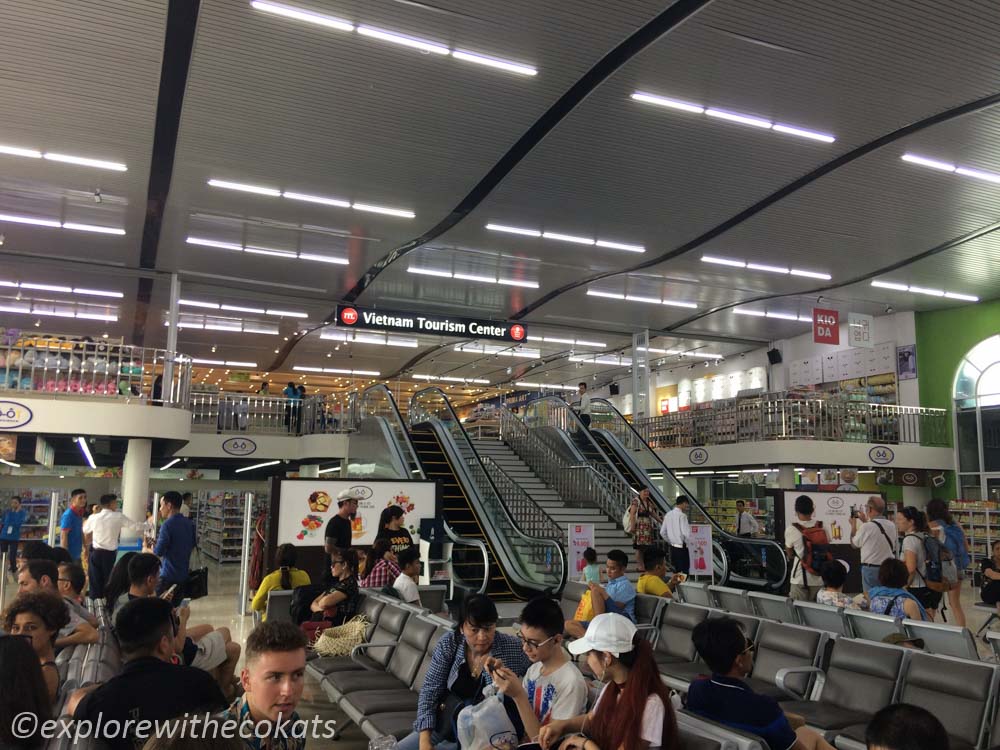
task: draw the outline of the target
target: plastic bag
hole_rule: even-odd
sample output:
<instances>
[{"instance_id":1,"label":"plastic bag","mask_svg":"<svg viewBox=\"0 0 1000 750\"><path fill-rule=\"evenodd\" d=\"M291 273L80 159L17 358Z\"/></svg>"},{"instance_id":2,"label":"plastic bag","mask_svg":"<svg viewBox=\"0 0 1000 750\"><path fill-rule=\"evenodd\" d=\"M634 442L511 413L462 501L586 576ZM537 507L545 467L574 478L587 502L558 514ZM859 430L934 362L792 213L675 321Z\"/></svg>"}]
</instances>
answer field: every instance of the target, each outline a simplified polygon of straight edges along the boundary
<instances>
[{"instance_id":1,"label":"plastic bag","mask_svg":"<svg viewBox=\"0 0 1000 750\"><path fill-rule=\"evenodd\" d=\"M574 620L582 622L588 622L595 617L592 603L591 592L590 590L583 592L574 616Z\"/></svg>"},{"instance_id":2,"label":"plastic bag","mask_svg":"<svg viewBox=\"0 0 1000 750\"><path fill-rule=\"evenodd\" d=\"M483 690L483 700L477 704L462 709L457 718L457 737L462 750L515 750L519 742L515 728L507 714L503 701L503 694L498 692L495 685L489 684Z\"/></svg>"}]
</instances>

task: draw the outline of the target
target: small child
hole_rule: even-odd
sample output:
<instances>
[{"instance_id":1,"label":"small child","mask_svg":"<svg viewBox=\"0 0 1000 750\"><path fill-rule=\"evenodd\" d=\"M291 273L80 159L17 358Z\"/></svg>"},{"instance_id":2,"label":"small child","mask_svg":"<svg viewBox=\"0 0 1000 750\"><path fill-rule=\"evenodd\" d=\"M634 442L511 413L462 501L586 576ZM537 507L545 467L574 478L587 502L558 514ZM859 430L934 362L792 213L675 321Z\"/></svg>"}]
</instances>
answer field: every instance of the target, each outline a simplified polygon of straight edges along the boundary
<instances>
[{"instance_id":1,"label":"small child","mask_svg":"<svg viewBox=\"0 0 1000 750\"><path fill-rule=\"evenodd\" d=\"M596 583L600 584L604 583L603 571L597 562L597 552L592 548L588 547L583 553L583 558L586 564L583 570L583 583Z\"/></svg>"}]
</instances>

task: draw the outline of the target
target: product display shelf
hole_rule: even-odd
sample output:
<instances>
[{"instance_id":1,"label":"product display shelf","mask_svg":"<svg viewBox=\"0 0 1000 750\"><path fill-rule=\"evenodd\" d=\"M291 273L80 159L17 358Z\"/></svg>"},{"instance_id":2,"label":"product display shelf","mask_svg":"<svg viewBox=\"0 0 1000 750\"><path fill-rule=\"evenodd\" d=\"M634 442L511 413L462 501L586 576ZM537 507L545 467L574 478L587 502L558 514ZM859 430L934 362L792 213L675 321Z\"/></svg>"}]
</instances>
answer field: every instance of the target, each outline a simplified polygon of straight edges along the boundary
<instances>
[{"instance_id":1,"label":"product display shelf","mask_svg":"<svg viewBox=\"0 0 1000 750\"><path fill-rule=\"evenodd\" d=\"M23 510L27 511L25 522L21 526L21 541L36 539L46 540L46 536L48 532L52 492L60 492L59 509L60 515L68 505L68 492L50 488L13 488L11 489L0 489L0 515L10 508L10 502L13 497L20 497Z\"/></svg>"},{"instance_id":2,"label":"product display shelf","mask_svg":"<svg viewBox=\"0 0 1000 750\"><path fill-rule=\"evenodd\" d=\"M735 499L711 500L705 507L710 515L729 532L735 533L737 513ZM761 526L759 535L770 536L774 527L773 514L746 501L747 505L746 509L751 513Z\"/></svg>"},{"instance_id":3,"label":"product display shelf","mask_svg":"<svg viewBox=\"0 0 1000 750\"><path fill-rule=\"evenodd\" d=\"M220 563L240 562L244 544L250 541L243 538L243 528L247 493L243 491L227 490L202 490L198 496L198 520L197 531L198 545L207 557ZM254 517L258 515L261 509L267 506L268 500L267 493L255 493L254 506Z\"/></svg>"},{"instance_id":4,"label":"product display shelf","mask_svg":"<svg viewBox=\"0 0 1000 750\"><path fill-rule=\"evenodd\" d=\"M964 530L970 545L970 564L967 570L977 571L982 560L992 555L991 547L993 542L1000 539L1000 511L993 502L967 502L955 501L950 504L950 511L955 521L961 525Z\"/></svg>"}]
</instances>

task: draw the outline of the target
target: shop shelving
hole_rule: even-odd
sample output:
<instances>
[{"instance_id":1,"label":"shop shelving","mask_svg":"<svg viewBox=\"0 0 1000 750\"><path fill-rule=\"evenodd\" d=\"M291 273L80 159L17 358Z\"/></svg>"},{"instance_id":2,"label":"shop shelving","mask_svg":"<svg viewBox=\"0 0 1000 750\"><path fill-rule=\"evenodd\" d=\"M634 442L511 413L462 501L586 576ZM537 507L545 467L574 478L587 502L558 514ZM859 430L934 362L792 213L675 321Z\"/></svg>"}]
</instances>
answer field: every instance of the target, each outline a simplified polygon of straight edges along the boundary
<instances>
[{"instance_id":1,"label":"shop shelving","mask_svg":"<svg viewBox=\"0 0 1000 750\"><path fill-rule=\"evenodd\" d=\"M47 541L46 536L48 532L50 517L51 497L53 492L60 492L59 511L60 515L68 505L68 491L51 488L5 488L0 490L0 505L4 513L9 507L10 500L15 496L21 498L22 508L27 511L26 521L21 528L21 542L32 539L41 539Z\"/></svg>"},{"instance_id":2,"label":"shop shelving","mask_svg":"<svg viewBox=\"0 0 1000 750\"><path fill-rule=\"evenodd\" d=\"M971 551L969 570L974 571L978 569L981 560L992 555L991 549L992 543L1000 538L1000 510L996 507L995 503L979 501L972 502L956 500L950 504L950 510L955 521L963 527L969 542Z\"/></svg>"},{"instance_id":3,"label":"shop shelving","mask_svg":"<svg viewBox=\"0 0 1000 750\"><path fill-rule=\"evenodd\" d=\"M251 542L243 538L244 511L248 493L244 491L222 489L199 491L197 499L198 511L197 525L196 529L199 549L211 559L221 563L240 562L243 544ZM261 507L267 503L267 492L254 494L256 507Z\"/></svg>"}]
</instances>

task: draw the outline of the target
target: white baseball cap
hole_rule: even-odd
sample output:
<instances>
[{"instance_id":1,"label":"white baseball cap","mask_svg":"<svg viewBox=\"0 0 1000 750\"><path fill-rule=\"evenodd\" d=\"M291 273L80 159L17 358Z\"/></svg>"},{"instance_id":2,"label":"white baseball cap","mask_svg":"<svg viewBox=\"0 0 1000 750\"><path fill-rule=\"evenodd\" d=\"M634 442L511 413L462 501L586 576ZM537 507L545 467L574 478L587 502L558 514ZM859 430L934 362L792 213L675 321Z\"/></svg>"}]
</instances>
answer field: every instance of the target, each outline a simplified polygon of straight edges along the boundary
<instances>
[{"instance_id":1,"label":"white baseball cap","mask_svg":"<svg viewBox=\"0 0 1000 750\"><path fill-rule=\"evenodd\" d=\"M337 494L338 505L350 500L358 501L364 499L364 491L358 487L354 487L346 489Z\"/></svg>"},{"instance_id":2,"label":"white baseball cap","mask_svg":"<svg viewBox=\"0 0 1000 750\"><path fill-rule=\"evenodd\" d=\"M571 642L567 647L572 654L581 655L593 650L610 653L617 658L623 653L631 652L634 648L633 641L636 631L636 625L626 617L613 613L598 614L589 624L584 637Z\"/></svg>"}]
</instances>

